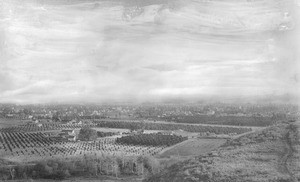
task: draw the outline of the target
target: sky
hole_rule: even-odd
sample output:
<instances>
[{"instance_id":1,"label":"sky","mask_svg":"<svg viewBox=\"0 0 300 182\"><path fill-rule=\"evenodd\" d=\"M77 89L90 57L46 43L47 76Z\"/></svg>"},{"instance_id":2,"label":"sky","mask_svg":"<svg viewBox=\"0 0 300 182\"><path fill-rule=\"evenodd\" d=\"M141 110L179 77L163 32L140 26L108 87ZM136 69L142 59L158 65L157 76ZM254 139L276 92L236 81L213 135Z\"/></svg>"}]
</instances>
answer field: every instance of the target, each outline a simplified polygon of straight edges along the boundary
<instances>
[{"instance_id":1,"label":"sky","mask_svg":"<svg viewBox=\"0 0 300 182\"><path fill-rule=\"evenodd\" d=\"M58 102L99 102L111 100L120 101L145 101L162 100L166 98L239 97L283 95L297 95L299 90L299 46L300 41L298 24L299 20L299 4L292 0L150 0L10 0L0 2L0 102L33 103Z\"/></svg>"}]
</instances>

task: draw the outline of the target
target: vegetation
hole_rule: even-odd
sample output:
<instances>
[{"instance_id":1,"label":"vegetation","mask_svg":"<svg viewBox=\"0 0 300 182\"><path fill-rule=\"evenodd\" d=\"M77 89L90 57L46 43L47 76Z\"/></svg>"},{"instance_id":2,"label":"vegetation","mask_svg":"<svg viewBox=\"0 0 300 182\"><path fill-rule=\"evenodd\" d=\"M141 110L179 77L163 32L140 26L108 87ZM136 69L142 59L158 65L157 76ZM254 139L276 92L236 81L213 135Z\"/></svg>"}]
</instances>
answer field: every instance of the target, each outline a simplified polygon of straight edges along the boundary
<instances>
[{"instance_id":1,"label":"vegetation","mask_svg":"<svg viewBox=\"0 0 300 182\"><path fill-rule=\"evenodd\" d=\"M191 139L179 145L177 145L167 150L160 154L159 155L160 158L174 156L193 156L202 155L206 153L216 149L226 142L226 140L224 139Z\"/></svg>"},{"instance_id":2,"label":"vegetation","mask_svg":"<svg viewBox=\"0 0 300 182\"><path fill-rule=\"evenodd\" d=\"M283 118L275 117L276 116L271 117L261 116L228 116L208 115L195 115L191 116L179 115L177 116L171 116L160 118L161 119L169 121L172 121L180 123L190 123L201 124L199 123L206 124L211 124L226 125L247 126L269 126L274 124L279 120L283 120Z\"/></svg>"},{"instance_id":3,"label":"vegetation","mask_svg":"<svg viewBox=\"0 0 300 182\"><path fill-rule=\"evenodd\" d=\"M79 132L78 139L82 141L87 141L96 140L98 135L97 136L97 131L93 129L86 127L85 128L81 128Z\"/></svg>"},{"instance_id":4,"label":"vegetation","mask_svg":"<svg viewBox=\"0 0 300 182\"><path fill-rule=\"evenodd\" d=\"M174 135L166 135L158 134L154 133L156 134L142 134L125 136L116 139L116 143L133 145L137 145L156 146L170 146L188 139L185 137Z\"/></svg>"},{"instance_id":5,"label":"vegetation","mask_svg":"<svg viewBox=\"0 0 300 182\"><path fill-rule=\"evenodd\" d=\"M56 141L50 137L46 137L43 133L11 133L0 133L0 154L5 157L10 158L14 161L28 162L46 158L50 158L58 156L64 156L68 157L73 156L82 156L86 154L113 154L136 155L155 155L165 147L154 147L136 146L120 144L116 144L114 138L102 138L96 141L90 142L80 142Z\"/></svg>"},{"instance_id":6,"label":"vegetation","mask_svg":"<svg viewBox=\"0 0 300 182\"><path fill-rule=\"evenodd\" d=\"M100 137L104 137L116 135L118 133L112 132L105 132L97 131L97 136Z\"/></svg>"},{"instance_id":7,"label":"vegetation","mask_svg":"<svg viewBox=\"0 0 300 182\"><path fill-rule=\"evenodd\" d=\"M289 126L283 124L277 126L271 127L265 130L257 132L254 134L249 134L229 142L215 152L199 156L186 161L175 164L161 172L148 178L145 182L156 182L171 181L175 182L192 181L225 182L231 181L235 182L246 181L257 182L282 181L291 182L299 180L299 175L297 178L297 170L296 163L290 159L293 159L299 162L299 158L293 157L297 153L292 151L288 144L291 138L296 138L296 130L291 129ZM262 136L266 139L261 140Z\"/></svg>"},{"instance_id":8,"label":"vegetation","mask_svg":"<svg viewBox=\"0 0 300 182\"><path fill-rule=\"evenodd\" d=\"M90 155L86 155L82 158L53 158L55 159L41 161L34 165L24 165L18 164L11 167L2 167L0 170L1 175L0 180L15 179L26 179L30 178L37 179L57 179L61 180L73 176L90 176L108 175L117 177L121 175L141 175L146 176L150 174L156 174L160 169L160 165L158 161L154 158L149 156L134 156L108 155L96 156ZM11 176L10 170L15 170L15 174Z\"/></svg>"},{"instance_id":9,"label":"vegetation","mask_svg":"<svg viewBox=\"0 0 300 182\"><path fill-rule=\"evenodd\" d=\"M146 130L182 130L190 132L208 132L218 134L227 134L234 133L239 134L251 131L251 128L245 128L231 127L211 126L198 125L184 124L154 123L149 123L145 122L143 123L131 121L101 121L103 122L98 122L97 125L99 127L120 128L124 128L129 129L133 127L138 128L142 128Z\"/></svg>"},{"instance_id":10,"label":"vegetation","mask_svg":"<svg viewBox=\"0 0 300 182\"><path fill-rule=\"evenodd\" d=\"M237 145L242 146L240 145L245 145L255 143L261 143L267 141L275 141L283 138L285 130L281 129L285 126L281 124L282 125L278 125L272 126L263 130L260 132L251 133L238 138L236 140L232 140L230 141L226 144L224 145L230 145L232 146Z\"/></svg>"},{"instance_id":11,"label":"vegetation","mask_svg":"<svg viewBox=\"0 0 300 182\"><path fill-rule=\"evenodd\" d=\"M14 161L22 161L33 162L40 161L35 165L21 165L13 163L0 168L0 180L33 178L38 179L44 178L49 179L62 179L74 176L93 176L106 175L118 177L122 175L142 175L149 178L145 181L248 181L292 181L300 177L297 173L300 168L295 161L299 160L299 132L294 125L295 121L269 127L263 130L245 135L233 140L229 140L223 145L226 140L212 139L193 139L178 145L172 150L166 152L162 157L174 155L184 156L191 155L201 155L174 165L161 172L162 165L151 156L157 155L167 147L183 141L188 138L174 135L154 134L138 134L126 136L117 139L113 137L104 138L116 134L115 132L98 132L84 125L67 125L47 123L40 127L33 124L2 129L0 133L0 154L6 159ZM180 129L191 132L200 132L220 134L238 134L252 130L247 128L209 126L186 124L140 122L126 121L108 121L97 123L98 127L124 128L134 130L176 130ZM32 132L59 129L82 128L80 132L82 142L72 142L56 140L44 132ZM99 137L97 141L90 141L95 139ZM23 131L32 131L27 133ZM221 148L217 149L221 144Z\"/></svg>"},{"instance_id":12,"label":"vegetation","mask_svg":"<svg viewBox=\"0 0 300 182\"><path fill-rule=\"evenodd\" d=\"M79 124L68 124L50 123L43 123L42 126L38 126L37 124L28 124L16 126L3 128L0 128L0 132L34 132L54 130L72 129L74 129L86 127L92 127L96 125L90 124L83 124L85 125Z\"/></svg>"}]
</instances>

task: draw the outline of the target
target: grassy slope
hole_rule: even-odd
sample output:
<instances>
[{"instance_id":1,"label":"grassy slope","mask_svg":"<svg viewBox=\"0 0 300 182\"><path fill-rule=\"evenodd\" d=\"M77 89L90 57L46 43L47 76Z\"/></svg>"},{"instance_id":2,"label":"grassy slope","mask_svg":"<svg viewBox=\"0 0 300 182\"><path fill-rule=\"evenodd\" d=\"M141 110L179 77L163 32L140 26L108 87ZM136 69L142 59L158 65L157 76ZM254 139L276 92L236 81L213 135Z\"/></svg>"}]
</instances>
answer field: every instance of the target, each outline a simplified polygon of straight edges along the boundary
<instances>
[{"instance_id":1,"label":"grassy slope","mask_svg":"<svg viewBox=\"0 0 300 182\"><path fill-rule=\"evenodd\" d=\"M162 151L159 157L179 156L188 156L199 155L199 153L203 154L211 151L217 148L227 141L224 139L190 139L186 141L174 146L175 147L167 148L166 150Z\"/></svg>"},{"instance_id":2,"label":"grassy slope","mask_svg":"<svg viewBox=\"0 0 300 182\"><path fill-rule=\"evenodd\" d=\"M291 131L288 123L276 126L270 127L264 130L249 134L229 142L225 145L217 150L218 155L214 156L202 155L186 161L175 164L166 169L160 173L145 180L148 182L170 181L174 182L193 181L205 181L209 182L216 181L220 182L224 181L255 181L259 182L266 181L296 181L295 176L290 175L297 172L299 160L298 150L290 152L287 135ZM291 153L291 156L286 156L286 153ZM299 141L295 146L296 149L299 145Z\"/></svg>"}]
</instances>

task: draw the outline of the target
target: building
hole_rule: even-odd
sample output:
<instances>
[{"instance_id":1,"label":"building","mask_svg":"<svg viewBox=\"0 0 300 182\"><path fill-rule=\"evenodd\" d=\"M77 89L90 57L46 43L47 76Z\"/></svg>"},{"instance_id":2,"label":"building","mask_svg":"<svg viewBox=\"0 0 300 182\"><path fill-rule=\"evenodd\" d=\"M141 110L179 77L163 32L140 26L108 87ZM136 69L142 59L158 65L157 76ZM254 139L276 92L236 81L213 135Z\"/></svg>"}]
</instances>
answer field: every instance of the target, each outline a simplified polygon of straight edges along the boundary
<instances>
[{"instance_id":1,"label":"building","mask_svg":"<svg viewBox=\"0 0 300 182\"><path fill-rule=\"evenodd\" d=\"M66 136L66 139L69 141L76 141L77 140L77 136L73 136L70 135Z\"/></svg>"},{"instance_id":2,"label":"building","mask_svg":"<svg viewBox=\"0 0 300 182\"><path fill-rule=\"evenodd\" d=\"M76 141L78 138L78 134L79 136L80 129L76 129L72 130L64 129L66 130L62 130L60 134L59 132L59 137L60 137L64 140L72 141Z\"/></svg>"}]
</instances>

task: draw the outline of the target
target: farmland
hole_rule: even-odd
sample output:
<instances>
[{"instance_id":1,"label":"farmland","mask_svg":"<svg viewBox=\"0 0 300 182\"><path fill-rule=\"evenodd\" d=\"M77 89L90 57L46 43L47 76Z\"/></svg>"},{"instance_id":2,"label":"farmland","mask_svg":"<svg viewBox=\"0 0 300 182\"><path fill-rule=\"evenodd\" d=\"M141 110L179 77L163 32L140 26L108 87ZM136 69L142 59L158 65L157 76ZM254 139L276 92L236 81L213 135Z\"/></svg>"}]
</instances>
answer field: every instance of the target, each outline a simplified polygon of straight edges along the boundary
<instances>
[{"instance_id":1,"label":"farmland","mask_svg":"<svg viewBox=\"0 0 300 182\"><path fill-rule=\"evenodd\" d=\"M233 127L215 126L201 125L183 124L163 123L158 123L140 122L126 121L128 122L118 121L103 121L99 122L95 122L97 123L97 127L119 128L131 129L129 128L142 128L146 130L183 130L189 132L199 132L197 133L204 132L208 132L218 134L231 134L229 133L239 134L251 131L253 129L246 127Z\"/></svg>"},{"instance_id":2,"label":"farmland","mask_svg":"<svg viewBox=\"0 0 300 182\"><path fill-rule=\"evenodd\" d=\"M6 127L11 127L24 124L25 123L29 121L29 120L12 119L7 119L7 118L0 117L0 129Z\"/></svg>"},{"instance_id":3,"label":"farmland","mask_svg":"<svg viewBox=\"0 0 300 182\"><path fill-rule=\"evenodd\" d=\"M47 138L44 134L40 132L36 133L9 133L3 132L0 134L1 148L1 155L3 158L12 160L18 162L28 162L46 158L52 158L60 156L66 157L73 156L77 156L91 154L108 154L113 155L117 154L128 155L155 155L165 147L163 146L158 147L125 145L115 143L115 139L109 138L105 138L92 142L67 142L55 141L50 138Z\"/></svg>"},{"instance_id":4,"label":"farmland","mask_svg":"<svg viewBox=\"0 0 300 182\"><path fill-rule=\"evenodd\" d=\"M24 124L16 126L3 128L0 128L0 131L5 132L36 132L54 130L72 129L76 129L84 127L85 126L87 127L96 126L92 124L87 125L73 124L69 124L51 123L43 123L42 126L40 126L36 124Z\"/></svg>"},{"instance_id":5,"label":"farmland","mask_svg":"<svg viewBox=\"0 0 300 182\"><path fill-rule=\"evenodd\" d=\"M167 148L160 152L159 157L161 158L173 156L194 156L207 153L216 149L220 146L226 142L226 140L224 139L192 139L174 146L169 148Z\"/></svg>"},{"instance_id":6,"label":"farmland","mask_svg":"<svg viewBox=\"0 0 300 182\"><path fill-rule=\"evenodd\" d=\"M14 125L10 127L5 127L0 129L0 154L1 159L12 162L27 164L38 163L41 161L62 160L68 162L88 156L104 160L98 164L103 165L107 159L103 156L107 156L114 163L109 163L104 167L107 175L111 176L116 174L109 171L108 168L115 168L123 174L144 174L140 170L144 171L148 167L148 173L153 173L154 169L150 169L148 164L144 163L145 167L133 167L127 166L133 170L128 171L120 166L115 167L115 163L118 163L116 156L129 162L133 160L134 165L138 165L140 157L153 157L151 165L157 165L158 161L164 161L162 166L170 165L171 161L170 156L178 156L177 161L197 155L204 154L216 149L226 141L219 136L233 137L245 133L253 131L250 127L238 127L184 124L156 122L128 121L111 121L101 121L87 122L90 124L75 124L54 122L50 123L31 123ZM97 139L90 141L67 140L64 135L71 137L76 135L69 135L82 128L92 128L97 134ZM202 136L211 137L211 140ZM86 171L91 169L87 166ZM56 173L51 173L51 175L56 175ZM196 138L200 136L205 138ZM74 170L71 167L69 171ZM44 163L40 165L48 165ZM75 169L80 169L80 166Z\"/></svg>"},{"instance_id":7,"label":"farmland","mask_svg":"<svg viewBox=\"0 0 300 182\"><path fill-rule=\"evenodd\" d=\"M1 128L0 139L0 148L2 157L9 158L22 161L23 159L29 161L41 157L53 157L61 155L64 156L90 154L99 152L106 153L111 153L111 154L123 152L127 155L155 155L168 145L172 145L182 141L181 139L174 143L167 143L156 146L155 142L152 146L143 146L143 142L139 144L134 142L130 143L137 136L127 136L127 141L125 136L123 140L116 138L107 138L104 136L109 136L117 133L111 133L117 128L121 128L121 130L128 129L133 125L138 123L132 122L111 121L109 122L104 122L86 125L73 124L43 123L41 127L36 124L28 124L15 126L11 127ZM52 137L47 133L50 131L57 131L69 129L69 130L82 128L83 127L92 127L98 129L99 137L104 137L91 143L81 142L59 141ZM199 126L195 127L191 126L170 124L153 123L145 126L140 126L149 129L159 129L159 131L174 129L180 129L182 128L188 131L199 132L203 131L214 132L219 134L226 133L240 133L250 131L250 129L246 128ZM153 134L144 134L143 136L156 136ZM104 126L109 127L109 126L113 129L105 128L100 128ZM157 135L161 137L172 137L170 136ZM153 137L149 142L154 142ZM111 132L104 133L108 130Z\"/></svg>"}]
</instances>

